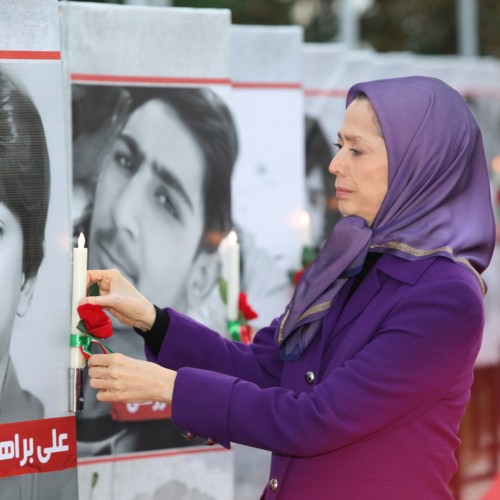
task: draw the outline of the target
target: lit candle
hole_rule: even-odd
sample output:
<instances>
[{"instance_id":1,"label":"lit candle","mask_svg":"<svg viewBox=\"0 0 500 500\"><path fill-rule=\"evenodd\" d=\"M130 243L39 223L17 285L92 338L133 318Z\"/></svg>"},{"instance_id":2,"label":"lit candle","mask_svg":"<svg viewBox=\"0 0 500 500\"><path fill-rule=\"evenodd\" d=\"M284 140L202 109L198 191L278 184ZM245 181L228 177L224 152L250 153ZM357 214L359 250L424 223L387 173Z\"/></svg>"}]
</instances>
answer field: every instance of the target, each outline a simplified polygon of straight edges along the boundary
<instances>
[{"instance_id":1,"label":"lit candle","mask_svg":"<svg viewBox=\"0 0 500 500\"><path fill-rule=\"evenodd\" d=\"M78 239L78 247L73 249L73 270L72 293L71 326L71 334L79 335L80 331L77 328L80 318L77 310L80 300L86 296L87 251L85 247L85 239L82 232ZM71 347L70 364L70 368L81 368L85 367L85 359L81 352L79 347Z\"/></svg>"},{"instance_id":2,"label":"lit candle","mask_svg":"<svg viewBox=\"0 0 500 500\"><path fill-rule=\"evenodd\" d=\"M231 231L228 236L227 241L227 251L226 256L227 268L227 321L233 321L238 320L239 314L239 303L240 281L240 246L237 240L237 236L235 232Z\"/></svg>"},{"instance_id":3,"label":"lit candle","mask_svg":"<svg viewBox=\"0 0 500 500\"><path fill-rule=\"evenodd\" d=\"M299 215L299 219L300 241L302 247L311 247L311 227L310 216L308 212L304 211Z\"/></svg>"},{"instance_id":4,"label":"lit candle","mask_svg":"<svg viewBox=\"0 0 500 500\"><path fill-rule=\"evenodd\" d=\"M78 239L78 247L73 249L73 268L72 291L71 326L71 332L72 336L81 334L77 328L80 318L77 310L80 300L86 296L87 250L84 246L85 242L84 235L81 233ZM86 364L85 359L78 346L71 345L70 350L69 391L69 410L75 412L83 410L83 370Z\"/></svg>"},{"instance_id":5,"label":"lit candle","mask_svg":"<svg viewBox=\"0 0 500 500\"><path fill-rule=\"evenodd\" d=\"M85 247L85 237L81 232L78 241L78 247L73 249L73 292L71 304L71 333L74 335L80 335L80 330L76 327L80 321L80 317L77 310L80 302L87 294L87 250ZM81 368L85 367L85 359L82 354L79 347L71 347L70 360L69 368Z\"/></svg>"}]
</instances>

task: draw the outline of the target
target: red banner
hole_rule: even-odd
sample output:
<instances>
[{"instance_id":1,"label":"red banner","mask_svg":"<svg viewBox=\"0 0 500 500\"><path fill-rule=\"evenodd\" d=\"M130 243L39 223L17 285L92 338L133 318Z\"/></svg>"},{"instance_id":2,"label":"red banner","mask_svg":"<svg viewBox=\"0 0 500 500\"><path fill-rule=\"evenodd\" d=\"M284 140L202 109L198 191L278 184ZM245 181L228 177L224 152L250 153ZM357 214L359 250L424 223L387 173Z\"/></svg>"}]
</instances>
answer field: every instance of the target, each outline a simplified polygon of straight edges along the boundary
<instances>
[{"instance_id":1,"label":"red banner","mask_svg":"<svg viewBox=\"0 0 500 500\"><path fill-rule=\"evenodd\" d=\"M147 420L166 419L171 418L171 406L165 403L153 402L147 403L111 403L111 416L113 420L120 421L138 421Z\"/></svg>"},{"instance_id":2,"label":"red banner","mask_svg":"<svg viewBox=\"0 0 500 500\"><path fill-rule=\"evenodd\" d=\"M64 417L11 423L0 424L0 478L5 477L26 474L52 472L75 467L77 462L75 417Z\"/></svg>"}]
</instances>

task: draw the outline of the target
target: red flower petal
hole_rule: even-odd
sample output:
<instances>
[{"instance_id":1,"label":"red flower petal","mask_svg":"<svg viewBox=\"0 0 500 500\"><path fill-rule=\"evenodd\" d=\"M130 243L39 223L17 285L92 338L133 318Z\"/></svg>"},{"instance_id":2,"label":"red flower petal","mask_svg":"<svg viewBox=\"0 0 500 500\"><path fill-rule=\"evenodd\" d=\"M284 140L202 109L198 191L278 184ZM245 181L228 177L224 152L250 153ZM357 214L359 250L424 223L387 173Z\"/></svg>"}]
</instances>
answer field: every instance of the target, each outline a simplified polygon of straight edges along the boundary
<instances>
[{"instance_id":1,"label":"red flower petal","mask_svg":"<svg viewBox=\"0 0 500 500\"><path fill-rule=\"evenodd\" d=\"M295 274L293 278L293 283L296 285L300 279L305 269L306 268L304 268L295 273Z\"/></svg>"},{"instance_id":2,"label":"red flower petal","mask_svg":"<svg viewBox=\"0 0 500 500\"><path fill-rule=\"evenodd\" d=\"M240 325L241 342L245 344L250 344L252 341L252 329L249 324L247 324Z\"/></svg>"},{"instance_id":3,"label":"red flower petal","mask_svg":"<svg viewBox=\"0 0 500 500\"><path fill-rule=\"evenodd\" d=\"M77 310L80 317L83 321L88 331L97 338L109 338L113 333L112 323L110 319L103 310L101 306L93 304L85 304L78 307Z\"/></svg>"},{"instance_id":4,"label":"red flower petal","mask_svg":"<svg viewBox=\"0 0 500 500\"><path fill-rule=\"evenodd\" d=\"M239 309L242 314L247 321L250 320L254 319L258 317L258 315L251 307L248 303L246 294L242 292L240 292L239 297Z\"/></svg>"}]
</instances>

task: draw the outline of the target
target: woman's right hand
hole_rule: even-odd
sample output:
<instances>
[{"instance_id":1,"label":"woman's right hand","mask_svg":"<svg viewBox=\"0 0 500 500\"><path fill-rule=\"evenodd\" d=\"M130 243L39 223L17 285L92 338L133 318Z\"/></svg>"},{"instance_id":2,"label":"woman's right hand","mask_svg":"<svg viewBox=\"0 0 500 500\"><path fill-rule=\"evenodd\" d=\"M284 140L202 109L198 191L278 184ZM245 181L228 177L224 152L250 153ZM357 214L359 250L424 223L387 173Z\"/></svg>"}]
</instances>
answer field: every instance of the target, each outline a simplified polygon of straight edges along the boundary
<instances>
[{"instance_id":1,"label":"woman's right hand","mask_svg":"<svg viewBox=\"0 0 500 500\"><path fill-rule=\"evenodd\" d=\"M118 319L123 324L137 328L143 331L149 330L153 326L156 316L156 312L154 307L130 282L126 280L118 270L114 269L108 270L92 270L87 272L87 286L93 283L98 283L100 296L90 296L86 297L80 301L80 305L87 303L100 305Z\"/></svg>"}]
</instances>

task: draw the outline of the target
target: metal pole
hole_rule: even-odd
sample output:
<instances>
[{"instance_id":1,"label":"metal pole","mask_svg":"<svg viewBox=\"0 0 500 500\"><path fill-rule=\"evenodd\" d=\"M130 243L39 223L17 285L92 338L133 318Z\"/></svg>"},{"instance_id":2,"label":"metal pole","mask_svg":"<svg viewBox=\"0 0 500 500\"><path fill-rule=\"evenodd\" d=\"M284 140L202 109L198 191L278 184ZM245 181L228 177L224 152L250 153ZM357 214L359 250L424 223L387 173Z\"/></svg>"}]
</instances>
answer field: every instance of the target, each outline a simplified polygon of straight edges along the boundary
<instances>
[{"instance_id":1,"label":"metal pole","mask_svg":"<svg viewBox=\"0 0 500 500\"><path fill-rule=\"evenodd\" d=\"M357 10L355 9L353 0L340 0L340 41L344 43L348 49L354 49L358 48L359 42L359 20Z\"/></svg>"},{"instance_id":2,"label":"metal pole","mask_svg":"<svg viewBox=\"0 0 500 500\"><path fill-rule=\"evenodd\" d=\"M478 55L478 11L477 0L457 0L456 4L457 12L458 54L465 56L474 56Z\"/></svg>"}]
</instances>

